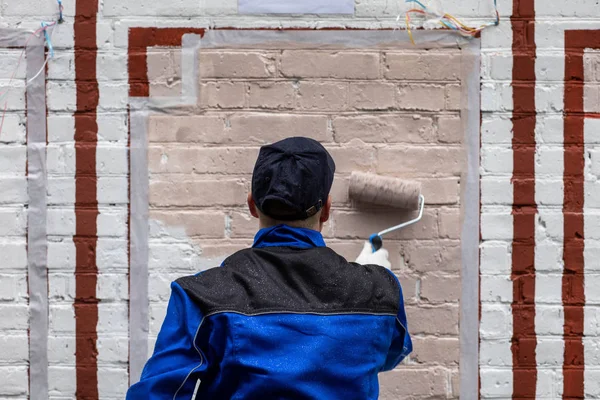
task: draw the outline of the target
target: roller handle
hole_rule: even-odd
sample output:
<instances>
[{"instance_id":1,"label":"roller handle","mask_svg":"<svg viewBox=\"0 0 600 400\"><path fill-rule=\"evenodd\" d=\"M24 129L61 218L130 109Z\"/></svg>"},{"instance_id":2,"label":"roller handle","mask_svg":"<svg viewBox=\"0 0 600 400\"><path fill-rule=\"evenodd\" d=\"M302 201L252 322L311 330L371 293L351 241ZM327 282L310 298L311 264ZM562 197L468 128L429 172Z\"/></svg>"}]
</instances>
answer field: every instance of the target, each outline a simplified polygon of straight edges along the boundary
<instances>
[{"instance_id":1,"label":"roller handle","mask_svg":"<svg viewBox=\"0 0 600 400\"><path fill-rule=\"evenodd\" d=\"M369 241L371 244L373 253L374 253L379 250L383 247L383 240L381 236L377 234L374 234L370 236Z\"/></svg>"}]
</instances>

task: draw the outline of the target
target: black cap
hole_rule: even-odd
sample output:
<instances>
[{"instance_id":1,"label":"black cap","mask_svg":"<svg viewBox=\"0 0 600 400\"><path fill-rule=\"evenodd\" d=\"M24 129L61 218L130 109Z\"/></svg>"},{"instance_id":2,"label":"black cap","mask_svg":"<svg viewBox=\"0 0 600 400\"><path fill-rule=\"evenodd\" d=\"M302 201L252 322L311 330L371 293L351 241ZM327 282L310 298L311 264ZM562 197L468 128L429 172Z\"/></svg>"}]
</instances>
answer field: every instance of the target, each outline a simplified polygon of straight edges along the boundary
<instances>
[{"instance_id":1,"label":"black cap","mask_svg":"<svg viewBox=\"0 0 600 400\"><path fill-rule=\"evenodd\" d=\"M335 164L331 156L321 144L312 139L301 137L292 137L261 148L254 168L252 180L252 195L259 210L264 214L272 218L283 221L304 220L316 214L326 202L334 179Z\"/></svg>"}]
</instances>

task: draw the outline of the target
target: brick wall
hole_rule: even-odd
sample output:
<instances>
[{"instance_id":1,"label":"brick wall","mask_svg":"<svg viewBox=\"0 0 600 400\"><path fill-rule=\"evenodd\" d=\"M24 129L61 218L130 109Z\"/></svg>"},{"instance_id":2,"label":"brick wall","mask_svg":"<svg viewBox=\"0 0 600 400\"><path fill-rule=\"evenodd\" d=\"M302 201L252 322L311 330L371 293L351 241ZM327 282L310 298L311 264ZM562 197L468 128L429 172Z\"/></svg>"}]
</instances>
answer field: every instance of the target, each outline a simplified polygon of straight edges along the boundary
<instances>
[{"instance_id":1,"label":"brick wall","mask_svg":"<svg viewBox=\"0 0 600 400\"><path fill-rule=\"evenodd\" d=\"M456 397L458 368L458 302L460 289L459 194L462 166L464 162L459 108L460 90L460 54L458 50L410 51L321 50L317 48L258 50L203 50L200 55L200 113L185 116L155 115L149 121L150 218L155 229L151 231L151 254L160 253L165 246L174 245L178 255L193 248L199 257L209 256L220 258L251 243L259 224L250 215L245 204L253 167L260 145L294 135L310 136L324 144L336 161L337 172L332 193L334 210L324 232L328 245L353 261L361 250L363 241L373 233L413 217L412 213L384 208L355 208L348 198L348 177L353 170L413 178L422 182L428 206L421 223L385 238L394 268L404 287L408 315L415 340L415 352L405 366L383 378L382 392L387 396L416 394L415 388L422 388L423 395ZM160 327L169 293L169 282L180 273L194 272L194 264L186 262L165 274L164 264L151 262L153 336ZM166 82L176 67L152 76L158 82ZM409 386L393 385L407 380L414 382ZM442 72L436 68L441 62L448 67Z\"/></svg>"}]
</instances>

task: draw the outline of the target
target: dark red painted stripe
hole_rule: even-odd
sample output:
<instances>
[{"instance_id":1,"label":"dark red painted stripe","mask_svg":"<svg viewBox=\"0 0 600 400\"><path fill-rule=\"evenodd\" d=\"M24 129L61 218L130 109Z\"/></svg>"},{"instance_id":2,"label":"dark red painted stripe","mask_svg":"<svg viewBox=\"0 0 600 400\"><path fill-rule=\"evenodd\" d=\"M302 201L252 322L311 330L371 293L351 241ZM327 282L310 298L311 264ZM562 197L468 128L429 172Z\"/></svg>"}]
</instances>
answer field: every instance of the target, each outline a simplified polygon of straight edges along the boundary
<instances>
[{"instance_id":1,"label":"dark red painted stripe","mask_svg":"<svg viewBox=\"0 0 600 400\"><path fill-rule=\"evenodd\" d=\"M535 0L513 0L513 14L511 18L513 35L512 49L513 53L513 139L512 144L514 157L513 174L513 225L512 261L513 301L512 305L513 325L513 334L511 346L513 358L513 399L535 398L537 378L536 351L537 342L535 330L535 230L537 207L535 200L535 152L536 148L535 133L536 118L535 95L535 59L536 55L535 34Z\"/></svg>"},{"instance_id":2,"label":"dark red painted stripe","mask_svg":"<svg viewBox=\"0 0 600 400\"><path fill-rule=\"evenodd\" d=\"M96 154L98 128L96 117L96 111L99 100L99 92L96 74L96 58L97 54L96 33L96 15L98 11L98 0L77 0L74 30L76 102L75 123L76 187L75 209L76 225L76 233L73 240L76 248L76 266L75 270L76 294L74 303L76 323L76 398L83 400L98 400L97 355L97 346L98 301L96 293L97 276L98 272L96 262L98 204L97 199Z\"/></svg>"},{"instance_id":3,"label":"dark red painted stripe","mask_svg":"<svg viewBox=\"0 0 600 400\"><path fill-rule=\"evenodd\" d=\"M563 207L564 219L564 267L562 285L562 298L564 310L564 340L565 344L563 370L564 380L564 399L584 399L584 350L583 346L585 293L584 278L584 183L585 151L584 122L586 117L595 117L595 114L586 115L584 109L584 89L585 81L583 56L586 48L600 48L600 31L573 30L575 31L565 31L565 43L564 134L564 203Z\"/></svg>"}]
</instances>

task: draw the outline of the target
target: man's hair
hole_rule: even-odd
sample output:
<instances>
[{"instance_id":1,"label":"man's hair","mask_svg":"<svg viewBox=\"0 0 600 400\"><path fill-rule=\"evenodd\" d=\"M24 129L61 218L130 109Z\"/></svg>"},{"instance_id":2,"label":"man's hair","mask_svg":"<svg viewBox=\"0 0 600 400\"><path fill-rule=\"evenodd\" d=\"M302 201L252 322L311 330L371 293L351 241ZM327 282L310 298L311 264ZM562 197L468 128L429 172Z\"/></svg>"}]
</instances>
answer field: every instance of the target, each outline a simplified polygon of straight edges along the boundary
<instances>
[{"instance_id":1,"label":"man's hair","mask_svg":"<svg viewBox=\"0 0 600 400\"><path fill-rule=\"evenodd\" d=\"M259 214L265 225L272 226L283 224L294 227L303 228L313 228L318 224L321 214L321 210L311 217L301 220L279 220L270 216L259 210L258 209ZM288 207L283 203L271 201L266 204L264 207L266 211L275 215L293 215L295 212Z\"/></svg>"}]
</instances>

